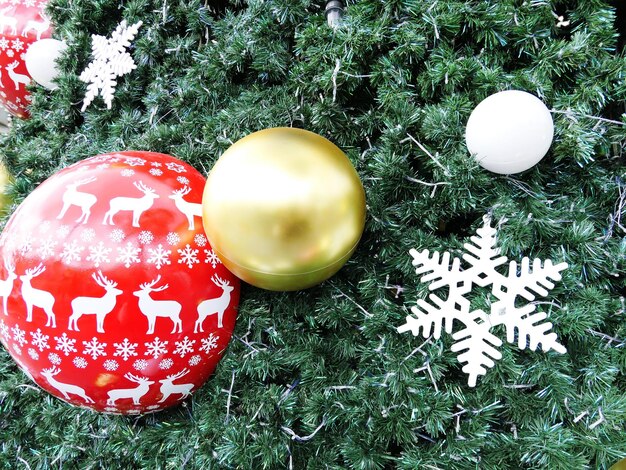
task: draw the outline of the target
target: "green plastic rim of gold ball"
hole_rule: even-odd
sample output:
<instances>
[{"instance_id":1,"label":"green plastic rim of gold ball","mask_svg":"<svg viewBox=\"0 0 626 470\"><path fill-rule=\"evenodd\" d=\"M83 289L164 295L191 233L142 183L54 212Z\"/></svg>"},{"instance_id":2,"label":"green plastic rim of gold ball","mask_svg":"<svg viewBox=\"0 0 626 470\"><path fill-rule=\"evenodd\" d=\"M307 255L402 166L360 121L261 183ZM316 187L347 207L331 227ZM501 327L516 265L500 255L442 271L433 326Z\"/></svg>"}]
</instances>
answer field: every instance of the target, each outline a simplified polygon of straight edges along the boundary
<instances>
[{"instance_id":1,"label":"green plastic rim of gold ball","mask_svg":"<svg viewBox=\"0 0 626 470\"><path fill-rule=\"evenodd\" d=\"M335 145L323 137L308 131L292 128L272 128L253 133L233 144L219 159L208 176L203 196L203 223L208 238L215 253L230 271L249 284L269 290L290 291L311 287L329 278L343 266L353 253L363 232L366 212L365 193L357 172L347 156Z\"/></svg>"}]
</instances>

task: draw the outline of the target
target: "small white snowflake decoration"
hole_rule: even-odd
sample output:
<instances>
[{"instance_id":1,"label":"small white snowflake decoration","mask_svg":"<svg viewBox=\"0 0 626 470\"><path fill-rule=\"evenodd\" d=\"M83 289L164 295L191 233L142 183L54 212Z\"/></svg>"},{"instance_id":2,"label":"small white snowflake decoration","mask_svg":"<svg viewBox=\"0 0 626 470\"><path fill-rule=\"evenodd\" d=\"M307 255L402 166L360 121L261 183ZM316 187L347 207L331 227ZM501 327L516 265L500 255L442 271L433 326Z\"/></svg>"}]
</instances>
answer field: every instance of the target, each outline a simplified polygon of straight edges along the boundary
<instances>
[{"instance_id":1,"label":"small white snowflake decoration","mask_svg":"<svg viewBox=\"0 0 626 470\"><path fill-rule=\"evenodd\" d=\"M495 269L508 261L496 246L496 230L490 226L490 218L484 217L484 224L464 247L467 252L461 257L472 267L461 270L459 258L454 258L450 266L451 253L445 252L442 256L437 252L409 250L421 282L430 282L429 288L430 292L447 285L450 291L446 299L433 294L428 295L430 302L420 299L411 310L414 316L406 316L406 323L398 328L399 333L410 331L417 337L420 333L426 338L432 334L435 339L440 339L442 327L451 335L455 319L462 324L463 328L451 336L456 341L451 350L459 353L458 360L464 365L462 369L468 376L469 387L475 387L479 375L486 375L487 369L495 365L494 361L503 358L499 348L503 341L490 332L494 327L504 324L508 343L514 343L517 335L518 348L535 350L540 343L545 352L552 349L560 353L566 353L565 347L558 342L556 333L550 331L553 324L544 321L548 315L543 312L534 313L536 306L532 304L519 305L518 296L531 303L537 295L546 297L554 285L550 280L561 281L561 272L569 266L564 262L554 265L549 259L542 263L538 258L531 263L528 257L523 258L519 268L516 261L510 261L508 276L501 274ZM491 304L490 314L480 310L470 311L470 302L465 296L471 292L474 284L483 287L491 285L493 295L497 300Z\"/></svg>"},{"instance_id":2,"label":"small white snowflake decoration","mask_svg":"<svg viewBox=\"0 0 626 470\"><path fill-rule=\"evenodd\" d=\"M117 82L117 78L129 73L136 68L133 58L126 50L129 46L143 23L139 21L129 27L124 19L112 34L110 39L99 35L92 35L92 53L93 59L80 76L80 80L88 84L87 90L81 111L85 110L97 96L101 95L109 110L112 106L112 102Z\"/></svg>"}]
</instances>

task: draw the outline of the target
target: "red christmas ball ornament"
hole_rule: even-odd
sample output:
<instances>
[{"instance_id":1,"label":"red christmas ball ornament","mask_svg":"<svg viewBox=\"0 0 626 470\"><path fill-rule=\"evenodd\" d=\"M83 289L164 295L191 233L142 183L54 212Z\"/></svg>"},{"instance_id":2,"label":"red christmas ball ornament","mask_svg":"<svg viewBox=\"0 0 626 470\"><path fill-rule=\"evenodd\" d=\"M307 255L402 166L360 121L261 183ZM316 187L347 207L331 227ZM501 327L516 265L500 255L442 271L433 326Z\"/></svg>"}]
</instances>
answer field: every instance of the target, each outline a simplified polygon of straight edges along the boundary
<instances>
[{"instance_id":1,"label":"red christmas ball ornament","mask_svg":"<svg viewBox=\"0 0 626 470\"><path fill-rule=\"evenodd\" d=\"M50 38L52 33L52 27L49 19L44 12L47 0L13 0L9 3L5 2L0 7L0 101L12 115L26 119L29 115L27 108L30 101L30 95L25 88L31 81L24 59L30 45L42 39Z\"/></svg>"},{"instance_id":2,"label":"red christmas ball ornament","mask_svg":"<svg viewBox=\"0 0 626 470\"><path fill-rule=\"evenodd\" d=\"M214 370L232 335L239 296L239 281L223 265L210 246L201 223L201 203L205 178L190 166L168 155L145 152L122 152L91 157L56 173L33 191L15 211L0 238L0 297L4 300L0 317L0 340L23 370L43 389L72 404L110 413L135 414L154 411L176 404L199 388Z\"/></svg>"}]
</instances>

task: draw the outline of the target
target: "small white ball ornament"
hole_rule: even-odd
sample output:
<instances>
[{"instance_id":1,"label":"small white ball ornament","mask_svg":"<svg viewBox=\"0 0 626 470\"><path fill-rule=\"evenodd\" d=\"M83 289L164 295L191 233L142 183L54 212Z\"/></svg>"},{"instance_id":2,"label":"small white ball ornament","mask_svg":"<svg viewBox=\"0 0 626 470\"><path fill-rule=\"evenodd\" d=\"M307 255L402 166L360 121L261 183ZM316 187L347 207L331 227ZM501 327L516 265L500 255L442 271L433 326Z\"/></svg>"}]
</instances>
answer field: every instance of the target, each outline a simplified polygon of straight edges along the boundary
<instances>
[{"instance_id":1,"label":"small white ball ornament","mask_svg":"<svg viewBox=\"0 0 626 470\"><path fill-rule=\"evenodd\" d=\"M58 75L58 69L56 61L67 46L65 42L50 38L35 41L28 49L24 58L27 70L31 76L37 83L50 90L56 90L58 87L54 80Z\"/></svg>"},{"instance_id":2,"label":"small white ball ornament","mask_svg":"<svg viewBox=\"0 0 626 470\"><path fill-rule=\"evenodd\" d=\"M468 149L482 167L495 173L504 174L513 174L523 172L538 163L545 155L551 146L554 133L553 121L550 112L543 102L532 94L522 91L510 90L496 93L488 97L478 104L471 114L466 126L466 142Z\"/></svg>"}]
</instances>

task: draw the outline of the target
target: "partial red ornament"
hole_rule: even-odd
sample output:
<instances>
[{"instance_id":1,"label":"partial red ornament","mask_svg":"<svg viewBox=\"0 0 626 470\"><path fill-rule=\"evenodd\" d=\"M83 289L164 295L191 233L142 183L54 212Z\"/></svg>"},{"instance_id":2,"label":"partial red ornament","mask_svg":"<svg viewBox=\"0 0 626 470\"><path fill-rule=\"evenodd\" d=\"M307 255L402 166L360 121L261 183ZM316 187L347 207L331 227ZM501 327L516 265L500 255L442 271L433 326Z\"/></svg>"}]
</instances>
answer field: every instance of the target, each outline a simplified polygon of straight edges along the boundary
<instances>
[{"instance_id":1,"label":"partial red ornament","mask_svg":"<svg viewBox=\"0 0 626 470\"><path fill-rule=\"evenodd\" d=\"M9 3L4 1L0 8L0 101L12 115L26 119L29 115L27 108L30 102L30 95L25 88L32 81L27 69L24 58L30 45L42 39L51 37L52 31L50 20L46 15L44 9L49 0L13 0Z\"/></svg>"},{"instance_id":2,"label":"partial red ornament","mask_svg":"<svg viewBox=\"0 0 626 470\"><path fill-rule=\"evenodd\" d=\"M234 330L239 293L239 280L222 265L206 238L201 219L201 202L205 179L197 170L172 156L146 152L122 152L88 158L53 175L30 194L12 216L0 238L0 296L4 302L0 320L0 340L23 370L42 388L71 404L111 413L134 414L155 411L176 404L199 388L213 374Z\"/></svg>"}]
</instances>

